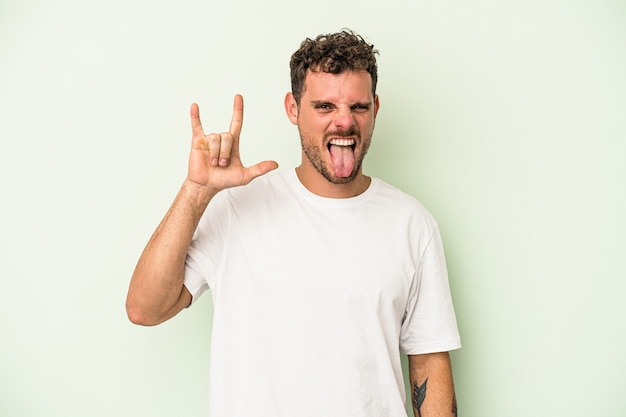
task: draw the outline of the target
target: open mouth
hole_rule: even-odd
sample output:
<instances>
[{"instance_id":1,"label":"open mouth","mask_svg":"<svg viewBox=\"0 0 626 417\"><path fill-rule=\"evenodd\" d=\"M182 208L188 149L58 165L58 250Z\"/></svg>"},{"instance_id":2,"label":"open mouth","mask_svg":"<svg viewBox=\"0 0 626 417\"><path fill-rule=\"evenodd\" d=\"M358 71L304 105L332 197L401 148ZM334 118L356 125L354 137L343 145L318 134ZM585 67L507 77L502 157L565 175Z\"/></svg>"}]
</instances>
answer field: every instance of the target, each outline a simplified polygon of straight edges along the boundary
<instances>
[{"instance_id":1,"label":"open mouth","mask_svg":"<svg viewBox=\"0 0 626 417\"><path fill-rule=\"evenodd\" d=\"M333 145L345 147L351 147L353 150L355 145L355 140L353 139L332 139L331 141L330 139L328 146L330 150L331 145Z\"/></svg>"},{"instance_id":2,"label":"open mouth","mask_svg":"<svg viewBox=\"0 0 626 417\"><path fill-rule=\"evenodd\" d=\"M328 147L330 153L333 167L335 174L339 177L346 177L350 176L355 165L354 151L356 142L354 139L348 138L337 138L329 140Z\"/></svg>"}]
</instances>

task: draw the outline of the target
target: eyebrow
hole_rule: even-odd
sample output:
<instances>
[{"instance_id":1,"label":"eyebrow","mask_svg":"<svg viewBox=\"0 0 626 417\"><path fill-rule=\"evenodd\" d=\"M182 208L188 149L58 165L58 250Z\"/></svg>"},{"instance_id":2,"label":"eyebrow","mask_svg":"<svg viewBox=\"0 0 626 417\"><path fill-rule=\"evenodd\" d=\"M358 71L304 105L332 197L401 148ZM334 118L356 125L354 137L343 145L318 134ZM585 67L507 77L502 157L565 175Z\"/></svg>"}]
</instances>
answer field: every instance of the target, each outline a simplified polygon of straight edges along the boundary
<instances>
[{"instance_id":1,"label":"eyebrow","mask_svg":"<svg viewBox=\"0 0 626 417\"><path fill-rule=\"evenodd\" d=\"M368 102L357 102L351 105L351 107L357 106L361 106L370 108L373 104L371 101L366 101Z\"/></svg>"},{"instance_id":2,"label":"eyebrow","mask_svg":"<svg viewBox=\"0 0 626 417\"><path fill-rule=\"evenodd\" d=\"M319 100L313 100L309 103L313 106L326 105L334 107L336 107L337 106L333 103L329 101ZM366 101L368 102L356 102L349 105L349 107L362 106L369 107L373 106L371 101Z\"/></svg>"},{"instance_id":3,"label":"eyebrow","mask_svg":"<svg viewBox=\"0 0 626 417\"><path fill-rule=\"evenodd\" d=\"M322 105L324 105L332 107L336 107L335 104L329 101L317 100L312 100L310 103L312 107L316 107Z\"/></svg>"}]
</instances>

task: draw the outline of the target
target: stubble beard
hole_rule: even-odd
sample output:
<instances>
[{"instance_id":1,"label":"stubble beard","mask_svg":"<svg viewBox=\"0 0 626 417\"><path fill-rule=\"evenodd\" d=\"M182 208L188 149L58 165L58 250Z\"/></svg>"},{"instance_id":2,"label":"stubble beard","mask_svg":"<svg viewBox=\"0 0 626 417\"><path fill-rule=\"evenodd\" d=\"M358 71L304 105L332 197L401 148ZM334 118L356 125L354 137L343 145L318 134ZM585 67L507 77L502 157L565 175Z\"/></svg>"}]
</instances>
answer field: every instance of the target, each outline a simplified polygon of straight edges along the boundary
<instances>
[{"instance_id":1,"label":"stubble beard","mask_svg":"<svg viewBox=\"0 0 626 417\"><path fill-rule=\"evenodd\" d=\"M329 167L324 157L329 150L325 148L321 148L316 145L316 139L307 135L299 129L302 149L307 158L316 170L328 181L336 185L347 184L353 181L360 172L363 160L369 149L372 134L362 142L360 134L353 129L346 131L336 131L325 134L322 144L327 143L329 137L356 137L356 144L361 144L362 146L360 154L357 154L355 148L355 165L350 175L346 177L340 177L335 175L332 166Z\"/></svg>"}]
</instances>

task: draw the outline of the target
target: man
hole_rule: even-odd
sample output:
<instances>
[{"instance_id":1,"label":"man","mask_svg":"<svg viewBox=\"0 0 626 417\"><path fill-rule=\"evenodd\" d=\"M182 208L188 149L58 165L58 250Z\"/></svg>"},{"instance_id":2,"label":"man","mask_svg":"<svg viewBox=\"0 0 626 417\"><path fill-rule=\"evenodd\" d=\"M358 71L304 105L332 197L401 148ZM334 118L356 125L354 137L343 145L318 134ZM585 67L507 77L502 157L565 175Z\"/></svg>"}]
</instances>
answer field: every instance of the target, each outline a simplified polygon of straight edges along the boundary
<instances>
[{"instance_id":1,"label":"man","mask_svg":"<svg viewBox=\"0 0 626 417\"><path fill-rule=\"evenodd\" d=\"M204 134L197 104L191 106L192 142L187 176L173 204L146 247L133 274L127 300L127 312L132 322L150 326L172 318L210 287L214 302L210 379L210 415L215 417L268 416L355 416L406 416L400 353L408 354L415 416L456 416L456 404L448 351L460 347L440 237L436 223L419 202L378 179L363 175L362 162L371 141L378 109L376 51L359 36L347 31L305 40L291 58L292 92L287 94L284 102L288 119L300 129L303 162L295 169L271 172L278 165L270 160L245 168L238 152L243 116L243 98L236 95L229 132Z\"/></svg>"}]
</instances>

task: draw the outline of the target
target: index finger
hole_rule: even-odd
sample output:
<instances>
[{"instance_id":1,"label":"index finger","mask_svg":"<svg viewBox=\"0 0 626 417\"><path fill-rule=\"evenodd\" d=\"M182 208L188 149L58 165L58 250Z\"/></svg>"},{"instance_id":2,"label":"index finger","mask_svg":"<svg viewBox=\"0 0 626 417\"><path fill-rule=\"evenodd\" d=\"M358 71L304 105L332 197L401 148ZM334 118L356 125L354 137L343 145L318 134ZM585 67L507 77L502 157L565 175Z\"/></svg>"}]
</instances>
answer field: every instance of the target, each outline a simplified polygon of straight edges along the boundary
<instances>
[{"instance_id":1,"label":"index finger","mask_svg":"<svg viewBox=\"0 0 626 417\"><path fill-rule=\"evenodd\" d=\"M229 131L233 136L233 137L238 139L242 128L243 120L243 98L241 95L237 94L234 99L233 112L230 125Z\"/></svg>"}]
</instances>

